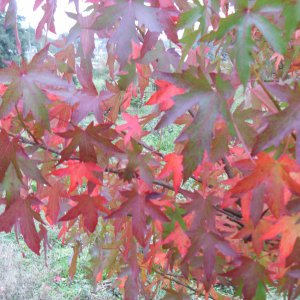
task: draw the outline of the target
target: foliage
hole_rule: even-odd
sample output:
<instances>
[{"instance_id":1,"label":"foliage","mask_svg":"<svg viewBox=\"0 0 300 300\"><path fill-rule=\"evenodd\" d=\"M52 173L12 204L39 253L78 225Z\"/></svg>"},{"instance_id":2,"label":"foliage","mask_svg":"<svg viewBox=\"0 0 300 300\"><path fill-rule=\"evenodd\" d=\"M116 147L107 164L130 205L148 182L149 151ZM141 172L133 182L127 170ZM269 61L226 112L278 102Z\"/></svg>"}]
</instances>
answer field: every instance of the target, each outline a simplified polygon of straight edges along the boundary
<instances>
[{"instance_id":1,"label":"foliage","mask_svg":"<svg viewBox=\"0 0 300 300\"><path fill-rule=\"evenodd\" d=\"M236 296L246 299L265 299L269 290L275 290L293 300L300 295L299 229L300 211L299 88L300 0L217 1L155 0L124 0L108 1L86 0L88 7L85 12L80 11L79 0L71 0L77 13L67 13L76 23L67 35L52 43L58 52L50 56L48 43L30 60L10 64L0 71L1 93L0 116L0 170L1 200L4 210L0 217L0 231L21 234L29 248L38 255L47 249L47 224L60 226L59 238L73 246L73 253L68 272L71 279L75 276L77 263L83 249L89 248L91 252L91 273L96 283L105 278L117 278L114 283L123 293L125 299L153 298L163 290L165 299L186 299L201 295L215 299L224 299L217 286L226 286L233 289ZM45 13L36 30L36 38L40 39L45 31L55 32L56 1L36 0L34 10L41 5ZM93 62L96 37L106 44L107 65L105 86L93 82L95 72ZM16 1L0 0L0 10L6 13L6 23L16 29ZM175 138L173 148L147 144L158 133L162 139ZM142 99L153 83L157 87L148 98L136 104L136 98ZM16 34L16 45L21 45Z\"/></svg>"}]
</instances>

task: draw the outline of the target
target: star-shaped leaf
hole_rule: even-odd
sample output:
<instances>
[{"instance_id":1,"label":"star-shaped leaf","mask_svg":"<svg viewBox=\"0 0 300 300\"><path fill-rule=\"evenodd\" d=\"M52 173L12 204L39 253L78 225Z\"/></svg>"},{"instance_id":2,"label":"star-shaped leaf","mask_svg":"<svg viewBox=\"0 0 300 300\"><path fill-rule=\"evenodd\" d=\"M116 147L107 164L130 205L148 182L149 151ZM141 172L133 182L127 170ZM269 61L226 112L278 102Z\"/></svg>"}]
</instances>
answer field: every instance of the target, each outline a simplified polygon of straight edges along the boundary
<instances>
[{"instance_id":1,"label":"star-shaped leaf","mask_svg":"<svg viewBox=\"0 0 300 300\"><path fill-rule=\"evenodd\" d=\"M160 206L156 205L151 199L151 194L141 194L135 189L128 191L122 191L121 194L126 200L122 203L120 207L105 218L116 218L132 216L132 225L133 233L136 238L141 245L145 247L145 243L146 221L146 216L148 215L153 219L158 220L162 222L166 222L169 220L166 216L161 210Z\"/></svg>"},{"instance_id":2,"label":"star-shaped leaf","mask_svg":"<svg viewBox=\"0 0 300 300\"><path fill-rule=\"evenodd\" d=\"M23 59L21 66L19 66L12 62L9 67L0 70L0 82L5 83L10 83L2 98L2 102L0 106L0 116L1 118L10 112L15 105L22 99L23 105L23 115L27 116L30 111L36 120L42 124L45 128L50 129L48 111L45 106L48 100L46 96L41 89L40 84L46 90L51 87L62 88L66 88L68 84L52 73L43 69L43 64L47 56L49 44L35 55L28 65Z\"/></svg>"},{"instance_id":3,"label":"star-shaped leaf","mask_svg":"<svg viewBox=\"0 0 300 300\"><path fill-rule=\"evenodd\" d=\"M0 231L9 232L11 231L13 226L17 226L15 230L19 229L26 243L30 249L34 252L39 255L41 238L38 232L37 232L34 220L36 220L42 224L41 216L31 208L32 203L35 202L35 198L30 197L23 199L16 195L12 200L10 204L0 216Z\"/></svg>"},{"instance_id":4,"label":"star-shaped leaf","mask_svg":"<svg viewBox=\"0 0 300 300\"><path fill-rule=\"evenodd\" d=\"M85 226L89 232L94 232L98 222L98 211L105 212L103 213L109 214L110 211L103 205L107 203L106 199L100 195L96 196L91 196L87 194L83 194L81 195L73 196L70 198L78 204L69 210L59 221L67 221L72 220L76 218L81 214L83 218L84 227Z\"/></svg>"},{"instance_id":5,"label":"star-shaped leaf","mask_svg":"<svg viewBox=\"0 0 300 300\"><path fill-rule=\"evenodd\" d=\"M31 178L39 182L47 185L48 184L37 167L38 161L29 158L22 147L18 143L17 137L11 140L5 130L1 130L0 133L0 146L1 150L0 163L0 183L4 179L6 171L11 164L15 170L17 177L22 182L23 174L30 178Z\"/></svg>"},{"instance_id":6,"label":"star-shaped leaf","mask_svg":"<svg viewBox=\"0 0 300 300\"><path fill-rule=\"evenodd\" d=\"M52 174L56 176L70 176L70 182L69 193L70 193L75 190L78 185L82 185L85 177L87 181L97 185L101 184L100 180L96 177L96 173L102 173L103 169L91 162L85 162L69 161L66 163L67 167L65 168L58 169L53 171Z\"/></svg>"},{"instance_id":7,"label":"star-shaped leaf","mask_svg":"<svg viewBox=\"0 0 300 300\"><path fill-rule=\"evenodd\" d=\"M193 121L178 138L175 142L184 142L185 146L183 151L184 181L188 178L196 168L202 160L205 149L210 154L213 135L217 118L222 116L224 119L229 120L226 99L230 86L218 76L215 81L215 90L212 89L211 85L203 73L199 70L192 69L181 74L168 74L164 75L172 82L186 88L186 94L173 97L174 101L174 105L168 110L164 114L156 128L159 129L173 123L180 116L187 112L191 112L192 108L197 107L197 112L193 116Z\"/></svg>"},{"instance_id":8,"label":"star-shaped leaf","mask_svg":"<svg viewBox=\"0 0 300 300\"><path fill-rule=\"evenodd\" d=\"M230 191L231 195L236 196L251 191L256 188L261 187L265 189L265 197L258 197L258 199L264 199L273 214L278 217L283 213L284 205L284 193L286 189L298 195L300 194L300 186L293 178L291 174L293 172L299 172L300 170L293 160L286 156L281 157L278 161L273 159L272 157L264 153L260 153L255 161L255 166L250 169L250 174L238 182Z\"/></svg>"},{"instance_id":9,"label":"star-shaped leaf","mask_svg":"<svg viewBox=\"0 0 300 300\"><path fill-rule=\"evenodd\" d=\"M106 28L111 28L115 25L116 21L118 25L110 38L108 43L112 46L114 52L122 68L126 65L128 59L132 52L132 41L138 42L138 32L136 29L136 23L140 26L145 25L151 32L161 32L165 29L163 25L168 26L170 30L166 30L166 34L172 33L172 22L169 21L171 16L164 9L150 6L146 6L142 3L138 1L122 2L124 1L117 1L116 4L105 7L93 26L96 30L102 30Z\"/></svg>"},{"instance_id":10,"label":"star-shaped leaf","mask_svg":"<svg viewBox=\"0 0 300 300\"><path fill-rule=\"evenodd\" d=\"M278 28L263 15L263 9L267 6L269 6L270 11L277 9L276 4L274 8L269 2L263 2L257 1L248 6L248 1L239 3L235 8L235 13L231 14L225 18L221 18L220 21L218 30L210 33L202 38L203 41L210 41L223 38L226 34L234 29L237 31L236 38L235 55L238 73L243 84L246 85L250 77L250 65L252 61L252 49L254 46L251 33L252 26L256 26L261 33L274 50L282 55L286 50L286 43L279 28Z\"/></svg>"},{"instance_id":11,"label":"star-shaped leaf","mask_svg":"<svg viewBox=\"0 0 300 300\"><path fill-rule=\"evenodd\" d=\"M107 154L119 154L123 152L111 142L117 137L117 133L112 129L110 128L110 124L95 125L92 121L85 130L79 127L76 127L72 130L65 132L56 134L64 138L72 139L68 146L61 152L61 157L60 162L67 160L76 152L77 147L79 147L79 157L80 161L87 162L97 162L97 151Z\"/></svg>"},{"instance_id":12,"label":"star-shaped leaf","mask_svg":"<svg viewBox=\"0 0 300 300\"><path fill-rule=\"evenodd\" d=\"M298 99L299 89L294 90L287 89L284 96L282 100L286 100L286 97L289 102L289 106L285 109L278 113L272 115L266 118L267 127L257 136L252 152L254 155L267 148L273 145L278 146L283 138L294 131L299 135L300 129L300 105ZM296 146L296 155L298 163L300 162L300 139L297 137ZM281 92L278 96L281 97Z\"/></svg>"},{"instance_id":13,"label":"star-shaped leaf","mask_svg":"<svg viewBox=\"0 0 300 300\"><path fill-rule=\"evenodd\" d=\"M183 156L175 153L170 153L164 157L164 162L165 160L166 164L159 174L157 179L162 179L170 175L171 173L173 176L173 184L175 192L177 193L182 181L183 173L183 168L182 164L183 160Z\"/></svg>"},{"instance_id":14,"label":"star-shaped leaf","mask_svg":"<svg viewBox=\"0 0 300 300\"><path fill-rule=\"evenodd\" d=\"M265 286L269 281L267 270L260 263L253 260L247 257L242 257L237 260L238 266L234 269L226 273L225 276L231 277L233 282L237 287L238 290L242 289L242 292L245 300L258 299L265 299L266 290Z\"/></svg>"},{"instance_id":15,"label":"star-shaped leaf","mask_svg":"<svg viewBox=\"0 0 300 300\"><path fill-rule=\"evenodd\" d=\"M299 213L298 215L288 216L283 217L274 225L262 236L261 235L261 240L271 239L280 234L281 234L281 239L279 249L279 263L284 266L286 258L291 254L294 248L297 238L300 238L300 218Z\"/></svg>"}]
</instances>

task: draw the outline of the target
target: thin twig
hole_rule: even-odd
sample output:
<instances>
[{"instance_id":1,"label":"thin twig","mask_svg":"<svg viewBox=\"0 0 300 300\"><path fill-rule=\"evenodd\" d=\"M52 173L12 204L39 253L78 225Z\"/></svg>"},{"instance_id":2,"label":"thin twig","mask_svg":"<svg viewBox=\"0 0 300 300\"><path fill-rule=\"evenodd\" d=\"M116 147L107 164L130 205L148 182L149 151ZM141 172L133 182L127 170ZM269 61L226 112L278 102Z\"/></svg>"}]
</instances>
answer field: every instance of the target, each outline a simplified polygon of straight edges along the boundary
<instances>
[{"instance_id":1,"label":"thin twig","mask_svg":"<svg viewBox=\"0 0 300 300\"><path fill-rule=\"evenodd\" d=\"M192 286L189 285L184 283L181 281L180 281L172 276L166 274L154 268L152 268L153 271L158 274L162 276L172 282L174 282L186 288L195 293L197 293L197 289L192 287Z\"/></svg>"},{"instance_id":2,"label":"thin twig","mask_svg":"<svg viewBox=\"0 0 300 300\"><path fill-rule=\"evenodd\" d=\"M51 153L55 154L59 156L61 155L61 153L51 148L49 148L45 145L31 141L23 137L19 137L9 133L9 136L16 138L18 138L21 143L27 144L41 148ZM217 211L225 215L232 221L236 223L241 226L243 226L243 224L237 219L241 219L241 215L237 212L235 212L232 210L227 209L223 209L216 207L214 207ZM153 183L154 184L170 190L174 191L174 187L171 185L165 182L158 180L154 180ZM122 174L123 170L120 170L111 168L107 168L103 171L110 173L119 175ZM185 190L180 188L178 193L184 194ZM79 158L74 157L70 157L71 160L79 160Z\"/></svg>"},{"instance_id":3,"label":"thin twig","mask_svg":"<svg viewBox=\"0 0 300 300\"><path fill-rule=\"evenodd\" d=\"M25 130L33 139L35 142L35 143L39 144L39 143L35 136L34 135L27 126L24 121L17 107L17 105L15 105L15 108L17 113L18 119Z\"/></svg>"}]
</instances>

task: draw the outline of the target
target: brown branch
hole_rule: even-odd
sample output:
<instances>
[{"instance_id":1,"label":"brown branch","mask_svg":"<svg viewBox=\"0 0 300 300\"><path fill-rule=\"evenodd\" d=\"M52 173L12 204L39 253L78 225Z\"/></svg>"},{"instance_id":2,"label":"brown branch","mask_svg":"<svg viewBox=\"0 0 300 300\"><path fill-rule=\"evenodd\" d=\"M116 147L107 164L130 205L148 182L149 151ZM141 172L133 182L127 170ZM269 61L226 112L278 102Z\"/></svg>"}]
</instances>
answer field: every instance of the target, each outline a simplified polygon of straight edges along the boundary
<instances>
[{"instance_id":1,"label":"brown branch","mask_svg":"<svg viewBox=\"0 0 300 300\"><path fill-rule=\"evenodd\" d=\"M224 170L226 173L229 179L234 178L234 172L227 158L226 157L222 157L222 159L221 159L224 165Z\"/></svg>"},{"instance_id":2,"label":"brown branch","mask_svg":"<svg viewBox=\"0 0 300 300\"><path fill-rule=\"evenodd\" d=\"M278 102L276 100L273 96L268 90L265 86L263 82L259 77L257 80L257 81L260 86L270 99L278 111L279 113L281 110L281 109Z\"/></svg>"},{"instance_id":3,"label":"brown branch","mask_svg":"<svg viewBox=\"0 0 300 300\"><path fill-rule=\"evenodd\" d=\"M28 135L32 137L35 142L35 143L39 144L39 143L35 136L34 135L27 126L24 121L17 107L17 105L15 105L15 107L17 114L18 119L26 132L28 133Z\"/></svg>"},{"instance_id":4,"label":"brown branch","mask_svg":"<svg viewBox=\"0 0 300 300\"><path fill-rule=\"evenodd\" d=\"M160 271L154 268L152 268L153 271L158 274L162 276L172 282L174 282L186 288L195 293L197 293L197 289L190 286L191 285L186 284L181 281L180 281L177 279L173 277L175 276L171 276Z\"/></svg>"},{"instance_id":5,"label":"brown branch","mask_svg":"<svg viewBox=\"0 0 300 300\"><path fill-rule=\"evenodd\" d=\"M60 156L62 154L61 153L54 149L50 148L45 145L31 141L23 137L19 137L9 133L9 136L19 139L21 143L27 144L38 147L56 155ZM214 208L219 212L225 215L232 221L243 227L243 225L239 220L241 219L241 215L233 210L225 209L221 209L215 206ZM153 183L154 184L170 190L175 191L174 190L173 186L165 182L157 180L154 180ZM110 168L106 168L105 171L106 172L114 174L121 175L123 171L121 170ZM183 194L184 193L184 189L179 188L179 193ZM79 158L74 157L70 157L71 160L79 160Z\"/></svg>"},{"instance_id":6,"label":"brown branch","mask_svg":"<svg viewBox=\"0 0 300 300\"><path fill-rule=\"evenodd\" d=\"M178 279L177 279L175 275L171 274L166 274L154 268L152 268L152 272L153 271L158 274L162 276L166 279L179 285L180 285L185 288L191 291L195 294L199 294L199 290L189 285L184 283ZM215 299L210 295L209 294L209 298L213 300ZM203 295L203 293L200 294Z\"/></svg>"},{"instance_id":7,"label":"brown branch","mask_svg":"<svg viewBox=\"0 0 300 300\"><path fill-rule=\"evenodd\" d=\"M244 227L244 225L241 221L241 214L237 211L230 209L222 209L217 206L213 205L214 209L221 213L225 215L233 222L237 224L242 227ZM154 184L170 190L174 191L174 190L173 186L165 182L157 180L154 180L153 183ZM184 195L184 190L180 188L179 191L180 194Z\"/></svg>"}]
</instances>

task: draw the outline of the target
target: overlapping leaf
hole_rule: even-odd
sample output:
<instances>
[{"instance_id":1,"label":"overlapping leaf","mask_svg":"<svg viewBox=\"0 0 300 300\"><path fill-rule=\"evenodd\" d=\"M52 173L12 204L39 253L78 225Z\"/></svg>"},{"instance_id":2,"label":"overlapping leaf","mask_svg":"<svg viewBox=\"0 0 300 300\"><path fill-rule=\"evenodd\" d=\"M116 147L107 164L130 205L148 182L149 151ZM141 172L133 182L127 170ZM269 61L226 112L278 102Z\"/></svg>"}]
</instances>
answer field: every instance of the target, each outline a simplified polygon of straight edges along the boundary
<instances>
[{"instance_id":1,"label":"overlapping leaf","mask_svg":"<svg viewBox=\"0 0 300 300\"><path fill-rule=\"evenodd\" d=\"M264 37L276 52L283 54L286 50L286 43L279 28L277 27L264 16L263 13L264 8L268 7L270 11L277 11L276 2L273 8L273 3L268 3L264 1L262 2L258 0L254 3L248 5L248 2L242 2L237 5L236 12L220 20L218 31L214 31L203 37L203 40L210 40L210 41L223 38L226 34L234 29L237 29L236 38L236 46L235 55L237 67L241 81L245 86L250 78L250 65L252 62L252 49L254 45L251 34L252 26L256 26L263 35Z\"/></svg>"},{"instance_id":2,"label":"overlapping leaf","mask_svg":"<svg viewBox=\"0 0 300 300\"><path fill-rule=\"evenodd\" d=\"M39 255L41 238L36 228L35 224L35 220L43 224L42 220L39 214L32 209L31 206L36 200L30 197L23 199L17 194L12 200L10 204L0 216L0 231L9 232L12 230L13 226L16 226L16 230L20 230L20 232L29 248L34 252Z\"/></svg>"},{"instance_id":3,"label":"overlapping leaf","mask_svg":"<svg viewBox=\"0 0 300 300\"><path fill-rule=\"evenodd\" d=\"M96 150L100 151L101 153L110 154L112 155L121 153L121 150L115 146L112 142L117 136L115 132L110 128L110 124L96 125L95 126L92 121L86 129L81 129L80 127L76 127L72 130L62 133L56 133L61 137L69 139L72 139L68 146L61 152L61 157L60 162L67 160L73 155L79 146L79 157L80 161L97 163L97 154Z\"/></svg>"},{"instance_id":4,"label":"overlapping leaf","mask_svg":"<svg viewBox=\"0 0 300 300\"><path fill-rule=\"evenodd\" d=\"M197 166L202 160L205 149L210 153L212 140L216 121L218 117L222 117L228 120L228 110L225 96L230 88L219 76L214 84L217 90L213 90L209 82L201 71L197 69L198 75L195 74L196 70L190 70L181 74L176 74L166 75L174 84L176 83L182 87L186 87L187 91L185 94L174 97L174 104L162 117L156 128L159 129L173 123L179 117L187 112L191 113L192 108L197 108L196 114L192 112L193 120L189 127L185 130L177 140L177 142L184 142L185 146L183 151L184 181L190 176Z\"/></svg>"},{"instance_id":5,"label":"overlapping leaf","mask_svg":"<svg viewBox=\"0 0 300 300\"><path fill-rule=\"evenodd\" d=\"M70 193L74 191L78 185L82 185L84 181L84 177L88 182L98 185L102 183L101 182L97 176L96 174L98 173L98 177L103 171L103 169L91 162L85 162L69 161L67 162L67 166L68 167L55 170L52 173L53 175L61 177L68 176L70 177L70 184L68 193L69 192Z\"/></svg>"},{"instance_id":6,"label":"overlapping leaf","mask_svg":"<svg viewBox=\"0 0 300 300\"><path fill-rule=\"evenodd\" d=\"M50 87L61 88L67 88L68 84L52 73L44 69L43 68L43 64L47 56L49 44L35 55L28 65L23 59L21 66L19 66L13 63L8 67L0 70L0 82L5 83L10 83L2 98L3 100L0 107L0 116L1 118L10 112L15 105L22 99L23 105L23 115L27 116L30 111L33 115L45 128L50 129L48 111L46 108L47 98L40 87L41 84L45 90Z\"/></svg>"},{"instance_id":7,"label":"overlapping leaf","mask_svg":"<svg viewBox=\"0 0 300 300\"><path fill-rule=\"evenodd\" d=\"M298 98L299 89L291 90L286 87L282 86L281 88L280 85L277 89L282 92L278 94L281 100L289 100L289 106L282 111L272 115L266 118L267 124L266 128L257 136L256 141L253 147L253 153L254 155L267 148L273 145L278 146L284 137L291 133L295 131L298 136L300 129L300 125L299 121L300 117L300 108ZM300 145L299 140L297 137L296 146L296 153L297 161L300 162ZM282 94L285 90L285 92L282 98Z\"/></svg>"},{"instance_id":8,"label":"overlapping leaf","mask_svg":"<svg viewBox=\"0 0 300 300\"><path fill-rule=\"evenodd\" d=\"M102 13L92 27L98 30L106 28L111 28L118 20L118 26L110 38L109 43L114 49L114 52L122 68L126 65L128 59L132 52L132 41L138 42L138 33L136 29L136 20L140 26L145 25L151 32L162 32L165 26L171 28L170 24L172 24L169 13L165 10L156 8L157 7L146 6L142 3L138 1L133 1L129 2L120 0L114 5L108 6L103 9ZM172 30L165 30L172 35Z\"/></svg>"},{"instance_id":9,"label":"overlapping leaf","mask_svg":"<svg viewBox=\"0 0 300 300\"><path fill-rule=\"evenodd\" d=\"M0 146L2 153L0 157L0 183L4 179L6 172L11 164L15 170L15 173L21 182L24 174L29 177L39 182L44 184L48 184L37 167L38 161L34 160L30 160L29 158L19 144L17 139L15 138L11 140L5 130L0 131ZM16 178L13 180L17 180Z\"/></svg>"},{"instance_id":10,"label":"overlapping leaf","mask_svg":"<svg viewBox=\"0 0 300 300\"><path fill-rule=\"evenodd\" d=\"M82 214L84 226L86 227L89 232L94 232L98 222L98 210L107 214L110 212L104 205L108 201L100 195L96 196L91 196L87 194L83 194L81 195L73 196L70 198L78 204L69 210L59 221L67 221L72 220Z\"/></svg>"},{"instance_id":11,"label":"overlapping leaf","mask_svg":"<svg viewBox=\"0 0 300 300\"><path fill-rule=\"evenodd\" d=\"M238 290L242 289L242 294L243 292L244 299L248 300L255 299L265 299L266 295L266 285L269 281L269 275L266 269L260 263L253 260L247 257L243 257L239 258L237 267L234 269L226 273L226 277L227 276L231 277L233 282L236 286Z\"/></svg>"},{"instance_id":12,"label":"overlapping leaf","mask_svg":"<svg viewBox=\"0 0 300 300\"><path fill-rule=\"evenodd\" d=\"M161 221L162 222L166 222L169 220L166 216L161 210L160 206L156 205L151 199L151 194L139 194L136 189L133 189L129 191L122 191L121 195L126 199L117 210L113 211L107 218L116 218L132 216L132 227L133 233L136 238L141 245L145 247L145 235L147 226L146 217L148 214L152 219Z\"/></svg>"},{"instance_id":13,"label":"overlapping leaf","mask_svg":"<svg viewBox=\"0 0 300 300\"><path fill-rule=\"evenodd\" d=\"M264 199L273 214L278 218L284 212L285 200L284 192L287 189L296 194L299 195L300 191L300 185L292 176L292 172L299 172L299 166L292 160L286 156L281 157L278 161L274 159L266 153L260 153L254 163L254 166L249 164L250 168L250 174L238 182L230 191L231 195L236 196L254 190L259 187L263 187L265 196ZM255 205L261 206L259 202ZM251 163L249 159L247 163ZM262 197L257 199L263 199ZM242 163L245 165L246 162Z\"/></svg>"}]
</instances>

